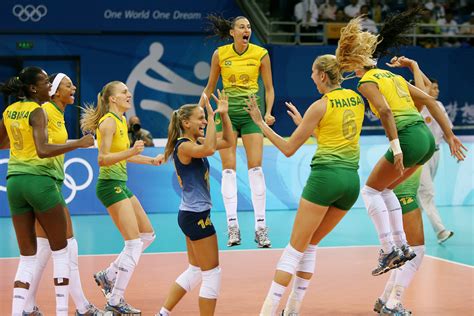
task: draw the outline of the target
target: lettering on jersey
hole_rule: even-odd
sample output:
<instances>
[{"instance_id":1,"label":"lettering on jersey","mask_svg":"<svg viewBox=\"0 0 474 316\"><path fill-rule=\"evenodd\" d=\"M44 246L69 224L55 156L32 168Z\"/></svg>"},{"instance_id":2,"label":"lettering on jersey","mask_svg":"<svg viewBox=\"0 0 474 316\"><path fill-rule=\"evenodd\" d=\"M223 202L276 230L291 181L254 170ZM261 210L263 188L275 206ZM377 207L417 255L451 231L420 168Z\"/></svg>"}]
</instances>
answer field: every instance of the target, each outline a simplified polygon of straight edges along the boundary
<instances>
[{"instance_id":1,"label":"lettering on jersey","mask_svg":"<svg viewBox=\"0 0 474 316\"><path fill-rule=\"evenodd\" d=\"M29 111L7 111L7 117L10 119L14 120L27 119L29 116L31 112Z\"/></svg>"},{"instance_id":2,"label":"lettering on jersey","mask_svg":"<svg viewBox=\"0 0 474 316\"><path fill-rule=\"evenodd\" d=\"M390 72L385 72L381 73L377 73L373 75L374 77L378 79L385 78L392 78L396 76L396 75Z\"/></svg>"},{"instance_id":3,"label":"lettering on jersey","mask_svg":"<svg viewBox=\"0 0 474 316\"><path fill-rule=\"evenodd\" d=\"M56 124L58 128L61 128L63 124L64 123L60 121L59 120Z\"/></svg>"},{"instance_id":4,"label":"lettering on jersey","mask_svg":"<svg viewBox=\"0 0 474 316\"><path fill-rule=\"evenodd\" d=\"M224 63L224 65L229 67L232 66L232 61L228 60L227 59Z\"/></svg>"},{"instance_id":5,"label":"lettering on jersey","mask_svg":"<svg viewBox=\"0 0 474 316\"><path fill-rule=\"evenodd\" d=\"M355 97L345 98L330 99L331 105L332 108L337 107L335 108L340 108L351 107L359 105L363 105L363 101L362 101L361 97L357 96L358 97L353 96Z\"/></svg>"},{"instance_id":6,"label":"lettering on jersey","mask_svg":"<svg viewBox=\"0 0 474 316\"><path fill-rule=\"evenodd\" d=\"M121 128L119 131L120 131L120 136L123 137L124 136L124 132Z\"/></svg>"},{"instance_id":7,"label":"lettering on jersey","mask_svg":"<svg viewBox=\"0 0 474 316\"><path fill-rule=\"evenodd\" d=\"M250 62L245 65L247 66L258 66L254 63Z\"/></svg>"}]
</instances>

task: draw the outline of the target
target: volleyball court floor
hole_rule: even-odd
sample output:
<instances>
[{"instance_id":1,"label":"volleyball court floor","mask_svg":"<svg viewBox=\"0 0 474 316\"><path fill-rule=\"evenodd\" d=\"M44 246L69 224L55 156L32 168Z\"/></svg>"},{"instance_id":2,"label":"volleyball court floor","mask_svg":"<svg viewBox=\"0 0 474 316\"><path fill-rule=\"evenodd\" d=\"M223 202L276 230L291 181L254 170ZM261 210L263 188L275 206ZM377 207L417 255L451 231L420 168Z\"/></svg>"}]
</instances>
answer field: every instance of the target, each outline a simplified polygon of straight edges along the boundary
<instances>
[{"instance_id":1,"label":"volleyball court floor","mask_svg":"<svg viewBox=\"0 0 474 316\"><path fill-rule=\"evenodd\" d=\"M321 244L318 251L316 270L304 301L301 315L376 315L372 310L374 301L383 290L388 274L377 277L371 276L370 271L376 264L378 250L375 230L364 209L353 209ZM467 207L441 207L440 211L447 228L452 229L456 234L442 246L437 244L435 235L425 217L425 234L427 254L411 286L405 293L404 305L416 315L474 315L474 267L473 206ZM267 220L273 245L273 249L257 249L253 239L253 212L239 212L239 220L242 236L242 245L231 248L226 248L225 217L224 212L213 212L212 219L218 233L222 273L222 285L215 315L258 315L262 303L270 285L276 264L289 239L295 211L268 211ZM176 214L150 214L151 219L158 237L142 257L126 292L127 302L142 310L142 315L154 315L162 305L169 288L176 278L187 266L184 238L176 222ZM82 285L88 299L97 306L104 306L105 300L92 278L93 273L108 266L123 247L123 241L108 215L101 216L73 216L73 223L79 246ZM0 245L0 315L9 315L11 306L11 288L17 265L18 250L10 218L0 218L1 237ZM42 279L38 293L38 304L45 315L54 315L54 291L52 285L52 265L50 261ZM186 295L171 315L199 315L197 303L199 288ZM279 308L284 308L289 288ZM70 314L73 315L74 308L70 297Z\"/></svg>"}]
</instances>

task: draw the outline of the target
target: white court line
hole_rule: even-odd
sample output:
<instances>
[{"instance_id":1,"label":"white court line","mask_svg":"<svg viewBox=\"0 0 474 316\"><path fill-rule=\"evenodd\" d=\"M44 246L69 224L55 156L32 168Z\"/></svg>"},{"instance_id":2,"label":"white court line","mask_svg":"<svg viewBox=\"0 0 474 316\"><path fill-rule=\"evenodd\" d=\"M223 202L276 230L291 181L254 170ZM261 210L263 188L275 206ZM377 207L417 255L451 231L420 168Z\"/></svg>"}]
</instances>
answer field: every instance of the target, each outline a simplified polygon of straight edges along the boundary
<instances>
[{"instance_id":1,"label":"white court line","mask_svg":"<svg viewBox=\"0 0 474 316\"><path fill-rule=\"evenodd\" d=\"M442 258L437 257L430 255L425 254L425 256L430 258L434 259L448 263L458 265L469 268L474 268L474 266L457 262L449 260Z\"/></svg>"}]
</instances>

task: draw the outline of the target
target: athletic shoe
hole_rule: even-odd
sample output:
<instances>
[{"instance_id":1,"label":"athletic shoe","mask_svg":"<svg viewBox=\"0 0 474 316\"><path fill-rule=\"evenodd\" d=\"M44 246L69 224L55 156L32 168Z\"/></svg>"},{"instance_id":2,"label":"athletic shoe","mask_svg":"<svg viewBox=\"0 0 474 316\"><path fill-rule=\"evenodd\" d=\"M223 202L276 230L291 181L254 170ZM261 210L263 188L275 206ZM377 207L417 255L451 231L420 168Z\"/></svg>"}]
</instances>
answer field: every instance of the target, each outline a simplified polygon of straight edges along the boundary
<instances>
[{"instance_id":1,"label":"athletic shoe","mask_svg":"<svg viewBox=\"0 0 474 316\"><path fill-rule=\"evenodd\" d=\"M258 228L256 232L255 233L255 242L256 242L258 247L261 248L270 248L271 246L271 242L268 237L268 227L264 227L262 228Z\"/></svg>"},{"instance_id":2,"label":"athletic shoe","mask_svg":"<svg viewBox=\"0 0 474 316\"><path fill-rule=\"evenodd\" d=\"M35 307L34 305L33 311L29 313L24 311L23 310L22 316L43 316L43 314L36 305Z\"/></svg>"},{"instance_id":3,"label":"athletic shoe","mask_svg":"<svg viewBox=\"0 0 474 316\"><path fill-rule=\"evenodd\" d=\"M405 244L401 246L400 249L403 253L403 255L405 258L404 262L400 262L399 266L403 265L405 261L409 261L415 258L416 257L416 253L415 252L408 244Z\"/></svg>"},{"instance_id":4,"label":"athletic shoe","mask_svg":"<svg viewBox=\"0 0 474 316\"><path fill-rule=\"evenodd\" d=\"M76 309L75 316L113 316L113 313L108 311L103 311L91 304L90 303L87 307L87 311L85 313L81 313L77 310Z\"/></svg>"},{"instance_id":5,"label":"athletic shoe","mask_svg":"<svg viewBox=\"0 0 474 316\"><path fill-rule=\"evenodd\" d=\"M126 303L124 299L121 299L119 304L115 306L111 305L107 302L105 306L105 311L107 311L112 312L114 316L116 315L119 316L130 316L141 315L141 311L137 309Z\"/></svg>"},{"instance_id":6,"label":"athletic shoe","mask_svg":"<svg viewBox=\"0 0 474 316\"><path fill-rule=\"evenodd\" d=\"M94 274L94 278L97 284L101 289L101 290L106 298L110 297L109 296L112 292L114 286L114 282L110 281L107 277L107 273L105 269Z\"/></svg>"},{"instance_id":7,"label":"athletic shoe","mask_svg":"<svg viewBox=\"0 0 474 316\"><path fill-rule=\"evenodd\" d=\"M374 305L373 310L374 312L379 313L380 313L382 309L385 304L382 299L378 298L377 299Z\"/></svg>"},{"instance_id":8,"label":"athletic shoe","mask_svg":"<svg viewBox=\"0 0 474 316\"><path fill-rule=\"evenodd\" d=\"M379 251L378 267L373 270L372 273L373 276L377 276L387 272L392 269L401 266L405 262L405 258L402 251L396 247L392 247L392 251L386 255L382 249Z\"/></svg>"},{"instance_id":9,"label":"athletic shoe","mask_svg":"<svg viewBox=\"0 0 474 316\"><path fill-rule=\"evenodd\" d=\"M287 314L285 314L285 310L283 310L282 309L281 316L299 316L299 313L293 312L291 312Z\"/></svg>"},{"instance_id":10,"label":"athletic shoe","mask_svg":"<svg viewBox=\"0 0 474 316\"><path fill-rule=\"evenodd\" d=\"M439 233L438 232L437 239L439 244L441 244L450 238L454 235L454 232L448 230L444 230Z\"/></svg>"},{"instance_id":11,"label":"athletic shoe","mask_svg":"<svg viewBox=\"0 0 474 316\"><path fill-rule=\"evenodd\" d=\"M227 246L230 247L237 245L240 245L241 243L240 229L235 225L232 225L228 227L228 241Z\"/></svg>"},{"instance_id":12,"label":"athletic shoe","mask_svg":"<svg viewBox=\"0 0 474 316\"><path fill-rule=\"evenodd\" d=\"M384 305L381 310L379 315L386 316L408 316L412 315L412 312L404 308L401 303L399 303L392 309L390 309Z\"/></svg>"}]
</instances>

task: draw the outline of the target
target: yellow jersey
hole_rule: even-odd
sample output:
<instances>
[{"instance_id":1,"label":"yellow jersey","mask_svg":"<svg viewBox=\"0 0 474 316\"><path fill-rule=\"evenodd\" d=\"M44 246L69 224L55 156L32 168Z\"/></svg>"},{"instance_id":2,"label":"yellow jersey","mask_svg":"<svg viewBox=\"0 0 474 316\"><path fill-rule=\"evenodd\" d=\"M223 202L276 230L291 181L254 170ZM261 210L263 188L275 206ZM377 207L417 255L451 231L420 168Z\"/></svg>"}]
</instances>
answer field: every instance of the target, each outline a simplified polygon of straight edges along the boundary
<instances>
[{"instance_id":1,"label":"yellow jersey","mask_svg":"<svg viewBox=\"0 0 474 316\"><path fill-rule=\"evenodd\" d=\"M362 97L355 92L349 89L338 88L327 93L322 97L326 99L326 112L314 131L317 137L318 148L311 162L311 167L318 165L336 165L357 170L360 156L360 149L359 142L362 125L364 119L365 109L364 103Z\"/></svg>"},{"instance_id":2,"label":"yellow jersey","mask_svg":"<svg viewBox=\"0 0 474 316\"><path fill-rule=\"evenodd\" d=\"M68 134L65 125L64 112L52 101L45 103L41 106L47 114L48 120L48 143L53 144L65 144L68 138ZM51 162L58 175L57 178L59 180L64 180L64 154L62 154L54 157L48 158Z\"/></svg>"},{"instance_id":3,"label":"yellow jersey","mask_svg":"<svg viewBox=\"0 0 474 316\"><path fill-rule=\"evenodd\" d=\"M128 127L126 121L126 119L123 115L120 119L115 113L107 112L99 121L99 126L105 119L109 118L113 118L116 123L116 129L114 133L110 150L111 153L120 152L130 149L130 144L128 136ZM128 178L127 173L126 164L128 163L124 160L109 166L100 167L98 179L127 181ZM102 143L102 136L98 127L96 132L98 145L100 147Z\"/></svg>"},{"instance_id":4,"label":"yellow jersey","mask_svg":"<svg viewBox=\"0 0 474 316\"><path fill-rule=\"evenodd\" d=\"M43 175L50 176L56 179L60 180L58 173L51 159L42 159L38 157L33 136L33 130L29 121L31 113L41 107L38 103L28 100L23 100L14 103L7 107L3 114L3 121L7 131L8 136L10 140L10 156L8 164L7 176L27 174L36 175Z\"/></svg>"},{"instance_id":5,"label":"yellow jersey","mask_svg":"<svg viewBox=\"0 0 474 316\"><path fill-rule=\"evenodd\" d=\"M371 82L376 84L379 90L386 100L393 114L396 123L397 131L415 123L424 121L421 115L418 111L410 95L407 82L404 78L389 71L376 68L366 72L359 82L359 86L365 82ZM374 106L369 102L370 108L377 117L380 117L378 112Z\"/></svg>"},{"instance_id":6,"label":"yellow jersey","mask_svg":"<svg viewBox=\"0 0 474 316\"><path fill-rule=\"evenodd\" d=\"M237 113L246 114L244 109L245 103L245 99L251 94L256 94L259 89L258 81L260 70L261 60L269 53L266 49L253 44L249 44L246 50L240 54L236 52L233 44L228 44L218 48L219 63L223 86L229 98L229 114Z\"/></svg>"}]
</instances>

